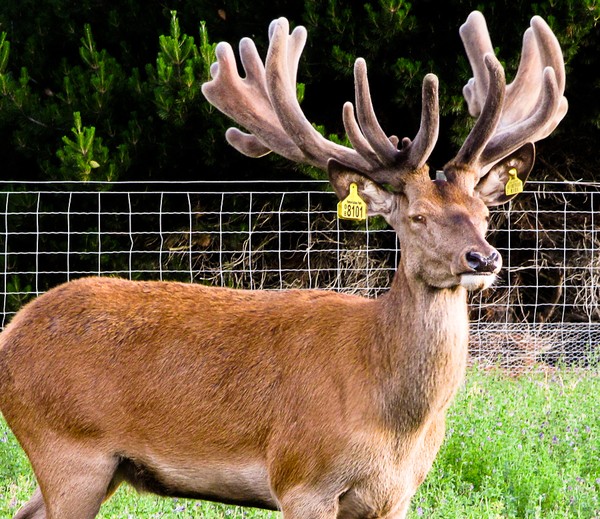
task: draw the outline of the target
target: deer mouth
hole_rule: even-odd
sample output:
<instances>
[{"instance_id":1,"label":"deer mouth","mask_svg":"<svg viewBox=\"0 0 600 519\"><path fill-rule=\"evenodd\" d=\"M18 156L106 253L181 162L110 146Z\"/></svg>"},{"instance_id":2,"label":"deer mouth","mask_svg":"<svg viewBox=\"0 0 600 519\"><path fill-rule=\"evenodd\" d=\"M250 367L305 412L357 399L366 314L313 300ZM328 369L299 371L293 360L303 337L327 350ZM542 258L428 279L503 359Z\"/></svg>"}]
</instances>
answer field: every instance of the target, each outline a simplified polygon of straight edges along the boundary
<instances>
[{"instance_id":1,"label":"deer mouth","mask_svg":"<svg viewBox=\"0 0 600 519\"><path fill-rule=\"evenodd\" d=\"M460 285L467 289L469 291L481 291L486 289L490 287L494 282L496 278L496 274L489 272L470 272L468 273L464 273L460 275Z\"/></svg>"}]
</instances>

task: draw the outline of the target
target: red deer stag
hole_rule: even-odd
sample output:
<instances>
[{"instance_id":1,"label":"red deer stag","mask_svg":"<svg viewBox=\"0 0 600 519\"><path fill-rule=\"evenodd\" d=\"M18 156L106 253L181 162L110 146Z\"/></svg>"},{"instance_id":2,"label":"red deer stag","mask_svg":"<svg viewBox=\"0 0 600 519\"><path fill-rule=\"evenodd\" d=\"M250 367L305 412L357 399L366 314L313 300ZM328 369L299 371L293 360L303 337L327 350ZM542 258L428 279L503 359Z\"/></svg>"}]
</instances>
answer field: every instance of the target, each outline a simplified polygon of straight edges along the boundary
<instances>
[{"instance_id":1,"label":"red deer stag","mask_svg":"<svg viewBox=\"0 0 600 519\"><path fill-rule=\"evenodd\" d=\"M439 179L431 181L426 161L438 136L438 81L431 73L423 80L421 125L415 139L388 137L378 123L371 104L365 61L358 59L355 66L356 108L348 102L343 108L343 120L352 149L325 140L304 117L296 98L296 70L307 32L301 26L290 32L284 17L271 23L269 50L264 65L251 39L242 39L239 53L247 76L240 78L231 46L219 43L211 81L202 86L206 98L251 133L229 129L228 142L247 155L259 156L272 151L290 159L324 168L339 198L345 197L354 182L371 215L382 215L396 231L401 245L401 261L389 292L375 300L323 291L252 292L165 282L133 282L115 279L82 279L57 287L26 306L0 336L0 408L30 460L39 486L16 518L86 519L95 517L100 507L122 482L165 496L182 496L281 510L285 518L405 517L411 497L430 469L444 435L445 412L464 376L468 336L467 291L489 287L501 266L500 254L486 242L488 206L509 201L505 188L510 175L526 179L534 160L534 142L549 135L566 113L564 64L559 44L545 21L535 16L525 34L521 64L514 81L506 87L503 69L494 55L483 16L474 11L460 31L475 75L463 90L471 113L478 120L455 158L446 165Z\"/></svg>"}]
</instances>

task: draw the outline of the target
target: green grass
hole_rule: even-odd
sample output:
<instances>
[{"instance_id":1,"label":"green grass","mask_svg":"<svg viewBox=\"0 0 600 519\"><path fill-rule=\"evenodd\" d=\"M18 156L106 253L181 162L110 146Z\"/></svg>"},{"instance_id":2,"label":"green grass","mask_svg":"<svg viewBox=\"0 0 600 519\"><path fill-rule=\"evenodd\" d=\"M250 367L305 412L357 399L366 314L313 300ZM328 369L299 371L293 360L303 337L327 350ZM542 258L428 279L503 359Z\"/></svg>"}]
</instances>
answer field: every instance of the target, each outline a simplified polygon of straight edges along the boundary
<instances>
[{"instance_id":1,"label":"green grass","mask_svg":"<svg viewBox=\"0 0 600 519\"><path fill-rule=\"evenodd\" d=\"M497 373L482 373L472 369L449 415L446 439L432 471L413 500L410 518L487 518L600 519L600 374L587 372L558 372L552 375L536 374L513 378ZM198 501L164 499L146 495L140 496L124 486L101 510L101 518L188 518L275 518L276 514L256 510L222 506ZM34 489L34 481L26 459L4 422L0 418L0 519L10 518Z\"/></svg>"}]
</instances>

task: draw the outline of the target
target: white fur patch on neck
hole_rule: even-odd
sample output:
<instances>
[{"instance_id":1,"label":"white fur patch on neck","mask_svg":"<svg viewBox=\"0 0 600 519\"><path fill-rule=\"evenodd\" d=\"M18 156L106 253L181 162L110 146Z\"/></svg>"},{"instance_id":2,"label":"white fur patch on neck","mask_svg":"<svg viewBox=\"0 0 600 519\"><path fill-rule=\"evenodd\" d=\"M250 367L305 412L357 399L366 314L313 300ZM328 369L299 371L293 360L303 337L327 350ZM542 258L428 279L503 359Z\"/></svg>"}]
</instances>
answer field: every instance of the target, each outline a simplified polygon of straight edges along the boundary
<instances>
[{"instance_id":1,"label":"white fur patch on neck","mask_svg":"<svg viewBox=\"0 0 600 519\"><path fill-rule=\"evenodd\" d=\"M496 276L495 274L472 274L466 273L461 275L460 280L460 284L465 288L470 291L480 291L488 288L492 285L495 280Z\"/></svg>"}]
</instances>

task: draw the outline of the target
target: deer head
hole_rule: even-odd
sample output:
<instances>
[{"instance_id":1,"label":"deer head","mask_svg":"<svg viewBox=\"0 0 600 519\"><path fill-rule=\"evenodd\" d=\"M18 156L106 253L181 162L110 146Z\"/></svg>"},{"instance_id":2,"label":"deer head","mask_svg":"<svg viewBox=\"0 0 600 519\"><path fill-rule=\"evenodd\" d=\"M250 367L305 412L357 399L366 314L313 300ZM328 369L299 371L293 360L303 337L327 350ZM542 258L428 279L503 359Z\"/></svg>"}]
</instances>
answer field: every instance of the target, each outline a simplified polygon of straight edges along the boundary
<instances>
[{"instance_id":1,"label":"deer head","mask_svg":"<svg viewBox=\"0 0 600 519\"><path fill-rule=\"evenodd\" d=\"M489 287L501 265L500 254L485 241L489 206L507 203L513 196L504 189L511 175L525 182L531 170L535 159L534 143L550 134L567 112L564 64L559 44L547 24L539 17L534 17L524 36L521 62L515 80L507 87L503 68L494 54L483 14L473 11L460 31L474 75L463 89L470 114L478 119L457 155L445 165L439 178L432 181L426 163L436 143L439 127L438 79L431 73L423 79L421 125L414 139L386 135L375 115L370 94L365 60L358 58L354 66L356 107L347 101L343 108L343 123L352 148L341 146L324 138L305 117L296 99L296 77L299 59L306 40L306 29L297 26L290 34L286 18L274 19L269 28L270 43L264 65L252 40L243 38L238 49L246 77L239 77L232 47L224 42L216 47L217 62L211 68L212 81L204 84L202 90L208 100L250 133L232 127L225 133L228 143L250 157L260 157L272 151L295 162L310 164L326 171L339 198L346 198L351 183L357 183L359 195L367 202L369 215L382 215L396 231L401 242L403 267L408 279L420 280L433 287L448 288L461 285L470 290Z\"/></svg>"}]
</instances>

